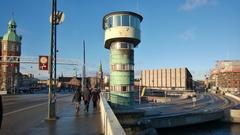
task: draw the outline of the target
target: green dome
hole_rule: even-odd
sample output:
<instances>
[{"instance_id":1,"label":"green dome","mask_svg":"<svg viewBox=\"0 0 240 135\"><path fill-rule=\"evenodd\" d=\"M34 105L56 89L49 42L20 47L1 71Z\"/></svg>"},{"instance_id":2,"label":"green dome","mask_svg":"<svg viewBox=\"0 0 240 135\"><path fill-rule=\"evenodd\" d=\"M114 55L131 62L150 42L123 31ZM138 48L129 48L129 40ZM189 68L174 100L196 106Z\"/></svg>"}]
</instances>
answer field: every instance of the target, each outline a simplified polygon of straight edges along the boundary
<instances>
[{"instance_id":1,"label":"green dome","mask_svg":"<svg viewBox=\"0 0 240 135\"><path fill-rule=\"evenodd\" d=\"M17 42L21 42L21 36L19 36L14 32L8 32L5 34L4 35L2 40L5 41L3 40L8 41Z\"/></svg>"},{"instance_id":2,"label":"green dome","mask_svg":"<svg viewBox=\"0 0 240 135\"><path fill-rule=\"evenodd\" d=\"M21 42L22 37L17 35L16 30L16 26L17 28L16 22L14 20L10 20L8 23L8 32L5 34L4 35L2 40L16 42Z\"/></svg>"},{"instance_id":3,"label":"green dome","mask_svg":"<svg viewBox=\"0 0 240 135\"><path fill-rule=\"evenodd\" d=\"M15 21L13 20L11 20L8 22L8 26L17 26Z\"/></svg>"}]
</instances>

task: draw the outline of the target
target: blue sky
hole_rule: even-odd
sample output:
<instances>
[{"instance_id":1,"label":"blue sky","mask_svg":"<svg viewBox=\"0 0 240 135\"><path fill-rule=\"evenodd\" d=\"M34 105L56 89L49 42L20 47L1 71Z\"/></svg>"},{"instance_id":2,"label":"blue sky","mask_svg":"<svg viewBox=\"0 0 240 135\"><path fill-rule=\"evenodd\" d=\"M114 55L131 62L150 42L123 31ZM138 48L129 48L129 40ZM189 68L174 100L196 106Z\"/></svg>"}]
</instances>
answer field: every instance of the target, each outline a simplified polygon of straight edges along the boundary
<instances>
[{"instance_id":1,"label":"blue sky","mask_svg":"<svg viewBox=\"0 0 240 135\"><path fill-rule=\"evenodd\" d=\"M141 69L155 69L169 67L188 67L195 79L203 79L204 74L208 73L216 60L229 59L240 59L240 0L58 0L58 9L65 12L65 22L58 26L58 57L65 58L82 59L82 41L86 40L87 60L87 67L89 75L93 75L96 71L100 60L102 61L104 71L109 73L109 51L104 48L104 32L102 28L102 17L109 12L125 10L136 12L142 15L144 19L141 24L142 36L142 41L135 50L135 63L136 77ZM51 10L51 0L0 0L0 35L3 35L7 29L7 23L13 16L18 26L17 33L23 35L22 46L22 56L31 56L38 57L38 55L48 55L50 47L50 28L49 17ZM47 76L46 72L36 70L38 65L25 65L21 64L21 72L28 73L34 72L37 77ZM67 76L74 74L74 66L64 66L58 65L58 74L62 73ZM77 67L79 73L81 68Z\"/></svg>"}]
</instances>

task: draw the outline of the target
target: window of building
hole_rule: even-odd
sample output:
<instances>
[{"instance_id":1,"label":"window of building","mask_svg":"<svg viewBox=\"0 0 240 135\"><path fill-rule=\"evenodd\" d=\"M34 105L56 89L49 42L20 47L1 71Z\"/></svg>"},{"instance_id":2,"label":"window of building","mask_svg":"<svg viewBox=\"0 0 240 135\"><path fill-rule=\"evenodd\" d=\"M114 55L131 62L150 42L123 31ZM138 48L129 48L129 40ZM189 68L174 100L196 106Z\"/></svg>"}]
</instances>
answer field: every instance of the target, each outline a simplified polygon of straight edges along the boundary
<instances>
[{"instance_id":1,"label":"window of building","mask_svg":"<svg viewBox=\"0 0 240 135\"><path fill-rule=\"evenodd\" d=\"M127 15L123 15L122 18L122 26L129 26L129 16Z\"/></svg>"},{"instance_id":2,"label":"window of building","mask_svg":"<svg viewBox=\"0 0 240 135\"><path fill-rule=\"evenodd\" d=\"M116 15L114 16L113 17L113 27L117 26L121 26L121 16L117 15Z\"/></svg>"},{"instance_id":3,"label":"window of building","mask_svg":"<svg viewBox=\"0 0 240 135\"><path fill-rule=\"evenodd\" d=\"M105 29L113 27L112 26L113 20L111 15L110 17L109 17L105 20L105 24L103 25L105 25Z\"/></svg>"},{"instance_id":4,"label":"window of building","mask_svg":"<svg viewBox=\"0 0 240 135\"><path fill-rule=\"evenodd\" d=\"M122 86L122 91L127 91L127 87L126 86Z\"/></svg>"},{"instance_id":5,"label":"window of building","mask_svg":"<svg viewBox=\"0 0 240 135\"><path fill-rule=\"evenodd\" d=\"M130 21L130 26L135 27L133 28L139 29L140 27L140 21L137 17L133 16L129 17L131 18Z\"/></svg>"},{"instance_id":6,"label":"window of building","mask_svg":"<svg viewBox=\"0 0 240 135\"><path fill-rule=\"evenodd\" d=\"M106 17L105 23L104 25L105 29L113 27L122 26L130 26L135 28L138 29L140 28L140 22L139 18L135 17L137 16L127 15L115 15L111 16L107 18Z\"/></svg>"},{"instance_id":7,"label":"window of building","mask_svg":"<svg viewBox=\"0 0 240 135\"><path fill-rule=\"evenodd\" d=\"M3 51L7 51L8 47L7 48L7 44L3 44Z\"/></svg>"}]
</instances>

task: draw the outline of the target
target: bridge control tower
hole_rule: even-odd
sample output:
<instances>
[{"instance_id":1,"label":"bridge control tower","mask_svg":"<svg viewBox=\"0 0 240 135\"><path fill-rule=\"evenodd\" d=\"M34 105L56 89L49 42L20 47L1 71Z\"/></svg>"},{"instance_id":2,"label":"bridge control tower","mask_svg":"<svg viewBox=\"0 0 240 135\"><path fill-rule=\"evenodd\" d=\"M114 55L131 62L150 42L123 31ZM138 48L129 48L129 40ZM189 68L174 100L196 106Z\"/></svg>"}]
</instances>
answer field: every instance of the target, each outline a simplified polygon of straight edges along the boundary
<instances>
[{"instance_id":1,"label":"bridge control tower","mask_svg":"<svg viewBox=\"0 0 240 135\"><path fill-rule=\"evenodd\" d=\"M103 21L103 28L105 31L105 48L110 50L110 101L113 106L132 106L134 103L134 99L133 95L134 89L134 49L140 42L140 24L143 19L143 17L137 13L125 11L121 11L117 12L112 12L104 16Z\"/></svg>"}]
</instances>

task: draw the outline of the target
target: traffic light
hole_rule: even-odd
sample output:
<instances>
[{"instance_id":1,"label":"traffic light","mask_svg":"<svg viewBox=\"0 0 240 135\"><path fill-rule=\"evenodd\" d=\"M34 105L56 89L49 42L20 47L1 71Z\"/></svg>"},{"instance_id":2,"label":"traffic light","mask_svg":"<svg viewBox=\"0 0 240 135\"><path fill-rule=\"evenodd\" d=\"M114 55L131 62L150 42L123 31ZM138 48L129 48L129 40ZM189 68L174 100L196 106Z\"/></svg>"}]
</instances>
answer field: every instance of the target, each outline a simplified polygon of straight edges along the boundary
<instances>
[{"instance_id":1,"label":"traffic light","mask_svg":"<svg viewBox=\"0 0 240 135\"><path fill-rule=\"evenodd\" d=\"M39 70L48 70L48 56L39 56Z\"/></svg>"}]
</instances>

